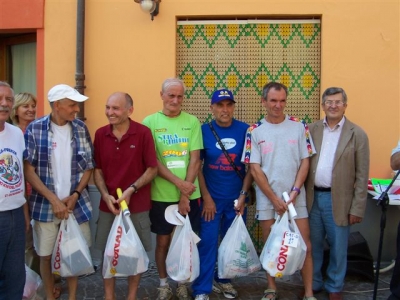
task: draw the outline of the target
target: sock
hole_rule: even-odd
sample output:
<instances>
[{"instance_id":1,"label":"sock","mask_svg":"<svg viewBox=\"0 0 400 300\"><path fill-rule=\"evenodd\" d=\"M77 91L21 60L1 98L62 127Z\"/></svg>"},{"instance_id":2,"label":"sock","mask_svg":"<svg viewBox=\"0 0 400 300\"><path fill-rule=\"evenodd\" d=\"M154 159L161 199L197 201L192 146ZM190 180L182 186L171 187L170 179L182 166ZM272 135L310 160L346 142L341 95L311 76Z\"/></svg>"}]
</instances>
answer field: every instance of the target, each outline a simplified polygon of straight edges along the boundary
<instances>
[{"instance_id":1,"label":"sock","mask_svg":"<svg viewBox=\"0 0 400 300\"><path fill-rule=\"evenodd\" d=\"M163 286L167 285L167 278L160 278L160 286Z\"/></svg>"}]
</instances>

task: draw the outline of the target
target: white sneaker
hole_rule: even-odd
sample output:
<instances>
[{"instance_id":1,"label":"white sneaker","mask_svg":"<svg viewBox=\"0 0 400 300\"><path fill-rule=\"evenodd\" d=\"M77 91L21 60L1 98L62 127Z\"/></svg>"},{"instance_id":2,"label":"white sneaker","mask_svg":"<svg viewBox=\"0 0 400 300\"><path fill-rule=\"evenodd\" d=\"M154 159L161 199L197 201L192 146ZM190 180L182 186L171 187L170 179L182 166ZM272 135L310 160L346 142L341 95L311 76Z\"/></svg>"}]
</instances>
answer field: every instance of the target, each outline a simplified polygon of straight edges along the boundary
<instances>
[{"instance_id":1,"label":"white sneaker","mask_svg":"<svg viewBox=\"0 0 400 300\"><path fill-rule=\"evenodd\" d=\"M172 299L173 294L171 289L167 283L166 285L158 287L159 292L158 295L157 300L168 300Z\"/></svg>"},{"instance_id":2,"label":"white sneaker","mask_svg":"<svg viewBox=\"0 0 400 300\"><path fill-rule=\"evenodd\" d=\"M212 290L217 293L223 293L224 297L228 299L233 299L237 297L238 296L238 292L234 289L231 283L219 283L215 281L214 280Z\"/></svg>"},{"instance_id":3,"label":"white sneaker","mask_svg":"<svg viewBox=\"0 0 400 300\"><path fill-rule=\"evenodd\" d=\"M181 284L180 286L179 284L176 290L176 295L179 300L189 300L193 299L189 296L188 292L187 287L185 284Z\"/></svg>"},{"instance_id":4,"label":"white sneaker","mask_svg":"<svg viewBox=\"0 0 400 300\"><path fill-rule=\"evenodd\" d=\"M196 295L195 300L209 300L209 296L205 294L199 294L201 295Z\"/></svg>"}]
</instances>

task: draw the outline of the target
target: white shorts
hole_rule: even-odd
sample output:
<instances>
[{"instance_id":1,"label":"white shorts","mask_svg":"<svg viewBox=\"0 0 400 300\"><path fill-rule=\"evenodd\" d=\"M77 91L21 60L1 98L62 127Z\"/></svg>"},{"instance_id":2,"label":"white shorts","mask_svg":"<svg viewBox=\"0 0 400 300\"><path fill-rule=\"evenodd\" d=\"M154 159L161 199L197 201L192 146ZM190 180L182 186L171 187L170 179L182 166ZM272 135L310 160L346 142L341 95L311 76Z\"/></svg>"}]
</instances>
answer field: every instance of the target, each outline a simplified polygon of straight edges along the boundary
<instances>
[{"instance_id":1,"label":"white shorts","mask_svg":"<svg viewBox=\"0 0 400 300\"><path fill-rule=\"evenodd\" d=\"M59 230L61 220L55 217L53 222L42 222L33 220L33 232L34 246L36 251L39 256L48 256L52 255L55 244ZM88 221L80 224L80 228L87 243L90 248L91 245L91 235L90 230L89 223Z\"/></svg>"}]
</instances>

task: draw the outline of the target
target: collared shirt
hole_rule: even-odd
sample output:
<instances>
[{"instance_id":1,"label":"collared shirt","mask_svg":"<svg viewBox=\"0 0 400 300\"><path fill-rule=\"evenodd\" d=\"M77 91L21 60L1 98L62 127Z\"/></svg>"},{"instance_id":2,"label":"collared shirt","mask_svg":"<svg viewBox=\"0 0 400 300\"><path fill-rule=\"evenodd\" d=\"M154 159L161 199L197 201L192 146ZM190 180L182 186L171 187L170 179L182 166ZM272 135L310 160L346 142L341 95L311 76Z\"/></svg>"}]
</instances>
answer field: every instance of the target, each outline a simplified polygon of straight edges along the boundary
<instances>
[{"instance_id":1,"label":"collared shirt","mask_svg":"<svg viewBox=\"0 0 400 300\"><path fill-rule=\"evenodd\" d=\"M24 160L27 160L35 169L36 173L49 190L55 193L51 161L53 134L51 126L50 115L47 115L30 123L24 135L26 148L24 154ZM89 170L94 168L93 151L93 147L89 132L85 124L80 119L76 119L71 122L72 132L71 146L72 148L71 171L71 192L75 190L79 183L85 171ZM33 189L29 198L29 202L32 219L43 222L52 222L54 217L52 206L49 201ZM92 207L87 189L83 189L73 211L75 217L79 224L89 220L92 214Z\"/></svg>"},{"instance_id":2,"label":"collared shirt","mask_svg":"<svg viewBox=\"0 0 400 300\"><path fill-rule=\"evenodd\" d=\"M324 126L323 134L323 138L321 146L320 154L317 166L315 178L315 186L322 187L331 187L332 177L333 164L336 150L338 145L344 122L345 122L345 117L343 116L340 122L332 129L329 126L325 118L323 122Z\"/></svg>"}]
</instances>

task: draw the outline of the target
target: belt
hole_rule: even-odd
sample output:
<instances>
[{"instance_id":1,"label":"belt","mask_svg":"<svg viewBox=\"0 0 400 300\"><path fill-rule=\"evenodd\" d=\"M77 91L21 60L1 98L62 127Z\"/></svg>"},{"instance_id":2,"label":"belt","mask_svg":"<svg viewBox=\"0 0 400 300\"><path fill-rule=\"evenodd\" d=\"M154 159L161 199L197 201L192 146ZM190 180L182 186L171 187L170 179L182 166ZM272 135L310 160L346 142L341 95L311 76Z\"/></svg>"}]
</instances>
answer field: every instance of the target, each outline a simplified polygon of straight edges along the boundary
<instances>
[{"instance_id":1,"label":"belt","mask_svg":"<svg viewBox=\"0 0 400 300\"><path fill-rule=\"evenodd\" d=\"M331 188L329 187L320 187L314 186L314 190L322 192L331 192Z\"/></svg>"}]
</instances>

